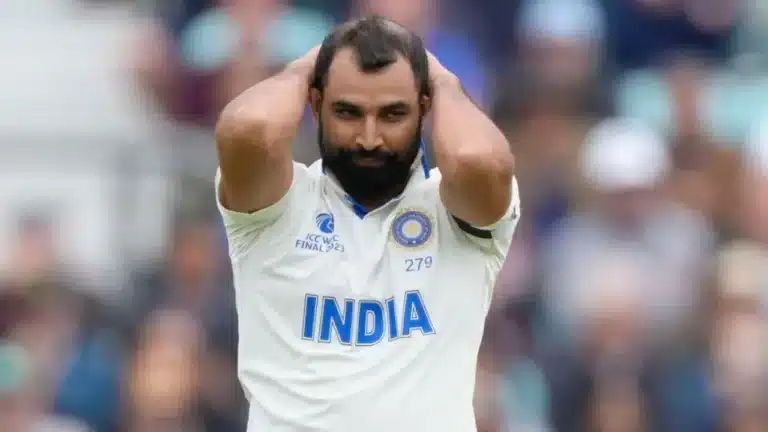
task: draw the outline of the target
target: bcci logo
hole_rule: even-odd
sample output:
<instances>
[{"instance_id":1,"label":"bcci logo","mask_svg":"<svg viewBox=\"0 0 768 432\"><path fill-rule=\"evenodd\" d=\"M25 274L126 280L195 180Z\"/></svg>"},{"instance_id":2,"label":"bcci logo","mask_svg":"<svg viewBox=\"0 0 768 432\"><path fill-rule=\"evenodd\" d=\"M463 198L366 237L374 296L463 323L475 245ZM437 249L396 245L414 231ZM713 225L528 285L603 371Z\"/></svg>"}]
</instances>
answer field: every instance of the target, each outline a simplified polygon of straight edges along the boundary
<instances>
[{"instance_id":1,"label":"bcci logo","mask_svg":"<svg viewBox=\"0 0 768 432\"><path fill-rule=\"evenodd\" d=\"M333 234L335 226L334 219L333 215L326 213L319 213L316 217L316 224L319 230L323 233L328 234Z\"/></svg>"},{"instance_id":2,"label":"bcci logo","mask_svg":"<svg viewBox=\"0 0 768 432\"><path fill-rule=\"evenodd\" d=\"M416 210L408 209L397 216L392 224L391 235L395 242L404 247L413 248L421 246L428 242L433 233L433 224L431 219L426 213Z\"/></svg>"}]
</instances>

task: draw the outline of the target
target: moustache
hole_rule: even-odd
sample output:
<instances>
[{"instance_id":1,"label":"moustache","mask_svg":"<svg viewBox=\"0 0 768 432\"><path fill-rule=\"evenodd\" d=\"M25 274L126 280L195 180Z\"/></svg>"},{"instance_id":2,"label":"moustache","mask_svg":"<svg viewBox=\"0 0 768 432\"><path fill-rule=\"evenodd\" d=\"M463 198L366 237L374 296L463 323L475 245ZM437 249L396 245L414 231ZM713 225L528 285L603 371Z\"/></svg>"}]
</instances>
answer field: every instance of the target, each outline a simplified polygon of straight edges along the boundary
<instances>
[{"instance_id":1,"label":"moustache","mask_svg":"<svg viewBox=\"0 0 768 432\"><path fill-rule=\"evenodd\" d=\"M390 164L399 160L399 156L395 153L380 149L369 150L361 149L350 150L344 149L338 150L338 155L340 158L358 165L385 165Z\"/></svg>"}]
</instances>

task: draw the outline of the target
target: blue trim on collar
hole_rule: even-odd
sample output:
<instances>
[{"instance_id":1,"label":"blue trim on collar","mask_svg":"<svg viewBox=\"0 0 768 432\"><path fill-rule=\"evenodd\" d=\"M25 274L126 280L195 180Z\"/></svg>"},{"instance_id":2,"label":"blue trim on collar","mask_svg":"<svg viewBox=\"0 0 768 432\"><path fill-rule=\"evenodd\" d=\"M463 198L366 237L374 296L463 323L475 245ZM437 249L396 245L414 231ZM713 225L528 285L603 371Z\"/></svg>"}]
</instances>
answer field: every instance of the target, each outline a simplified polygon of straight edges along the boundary
<instances>
[{"instance_id":1,"label":"blue trim on collar","mask_svg":"<svg viewBox=\"0 0 768 432\"><path fill-rule=\"evenodd\" d=\"M430 174L429 163L427 158L427 154L426 147L424 143L423 138L420 142L421 161L421 165L424 173L425 178L428 179L430 178Z\"/></svg>"},{"instance_id":2,"label":"blue trim on collar","mask_svg":"<svg viewBox=\"0 0 768 432\"><path fill-rule=\"evenodd\" d=\"M346 201L350 204L355 214L358 218L363 219L369 212L364 206L360 204L356 201L350 195L345 195L344 197Z\"/></svg>"},{"instance_id":3,"label":"blue trim on collar","mask_svg":"<svg viewBox=\"0 0 768 432\"><path fill-rule=\"evenodd\" d=\"M421 156L420 164L422 168L425 179L430 179L430 171L428 157L427 159L426 147L422 138L419 145ZM355 200L350 196L344 193L344 198L351 206L355 214L362 220L369 212L366 208ZM324 175L327 174L326 168L321 160L321 170Z\"/></svg>"}]
</instances>

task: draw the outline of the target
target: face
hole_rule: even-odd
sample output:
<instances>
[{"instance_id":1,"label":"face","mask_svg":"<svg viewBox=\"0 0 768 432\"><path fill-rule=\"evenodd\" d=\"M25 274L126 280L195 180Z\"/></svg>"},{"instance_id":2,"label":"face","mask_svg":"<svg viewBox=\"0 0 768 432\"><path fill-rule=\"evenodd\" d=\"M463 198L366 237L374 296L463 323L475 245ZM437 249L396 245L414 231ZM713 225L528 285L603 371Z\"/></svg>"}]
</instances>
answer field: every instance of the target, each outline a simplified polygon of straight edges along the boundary
<instances>
[{"instance_id":1,"label":"face","mask_svg":"<svg viewBox=\"0 0 768 432\"><path fill-rule=\"evenodd\" d=\"M14 256L12 257L15 274L23 284L35 284L46 278L56 266L57 257L55 233L53 227L44 227L40 228L34 228L22 233L18 239L17 247L14 250Z\"/></svg>"},{"instance_id":2,"label":"face","mask_svg":"<svg viewBox=\"0 0 768 432\"><path fill-rule=\"evenodd\" d=\"M541 38L526 40L523 46L525 59L524 65L532 81L542 88L562 94L570 94L583 87L588 86L590 81L598 71L600 48L599 41L562 38Z\"/></svg>"},{"instance_id":3,"label":"face","mask_svg":"<svg viewBox=\"0 0 768 432\"><path fill-rule=\"evenodd\" d=\"M218 251L217 238L217 234L214 227L200 223L195 223L191 225L183 228L177 241L173 256L173 262L177 271L187 277L189 281L204 281L205 279L210 278L215 271L218 263L215 252Z\"/></svg>"},{"instance_id":4,"label":"face","mask_svg":"<svg viewBox=\"0 0 768 432\"><path fill-rule=\"evenodd\" d=\"M141 343L137 351L133 366L132 394L137 416L147 419L172 418L180 416L191 406L198 390L198 381L199 353L201 336L198 323L184 314L168 311L159 311L152 316L143 331Z\"/></svg>"},{"instance_id":5,"label":"face","mask_svg":"<svg viewBox=\"0 0 768 432\"><path fill-rule=\"evenodd\" d=\"M319 122L319 144L324 166L333 174L347 193L362 204L375 203L392 198L400 192L406 183L420 147L422 117L427 108L427 99L419 97L416 80L409 63L403 58L376 73L365 73L359 69L355 53L350 49L343 49L336 54L328 72L325 89L322 94L317 90L312 91L312 105Z\"/></svg>"},{"instance_id":6,"label":"face","mask_svg":"<svg viewBox=\"0 0 768 432\"><path fill-rule=\"evenodd\" d=\"M742 213L743 223L746 233L753 238L761 242L768 243L768 224L764 223L768 216L768 180L763 179L756 176L748 175L743 180L742 192L743 208Z\"/></svg>"}]
</instances>

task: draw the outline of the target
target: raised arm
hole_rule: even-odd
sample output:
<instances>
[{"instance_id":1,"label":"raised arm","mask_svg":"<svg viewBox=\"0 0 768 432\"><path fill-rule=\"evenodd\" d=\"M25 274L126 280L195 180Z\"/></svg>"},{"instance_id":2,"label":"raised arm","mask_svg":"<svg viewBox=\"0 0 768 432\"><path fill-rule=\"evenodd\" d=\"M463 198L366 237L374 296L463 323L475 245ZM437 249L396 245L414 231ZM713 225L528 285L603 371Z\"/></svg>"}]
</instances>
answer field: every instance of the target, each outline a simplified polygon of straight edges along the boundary
<instances>
[{"instance_id":1,"label":"raised arm","mask_svg":"<svg viewBox=\"0 0 768 432\"><path fill-rule=\"evenodd\" d=\"M475 227L484 227L499 221L509 209L512 197L512 183L514 167L514 159L505 136L484 113L471 100L463 90L458 79L446 69L430 54L430 77L432 86L433 142L437 165L442 175L440 187L441 198L448 211L455 217Z\"/></svg>"},{"instance_id":2,"label":"raised arm","mask_svg":"<svg viewBox=\"0 0 768 432\"><path fill-rule=\"evenodd\" d=\"M219 193L222 205L235 212L248 213L263 209L279 201L289 191L293 176L293 166L290 146L300 122L308 100L309 82L318 49L317 47L303 57L294 61L280 73L255 85L238 96L227 105L222 112L216 127L216 139L221 177Z\"/></svg>"}]
</instances>

